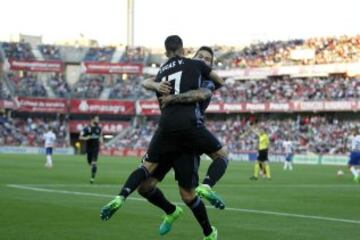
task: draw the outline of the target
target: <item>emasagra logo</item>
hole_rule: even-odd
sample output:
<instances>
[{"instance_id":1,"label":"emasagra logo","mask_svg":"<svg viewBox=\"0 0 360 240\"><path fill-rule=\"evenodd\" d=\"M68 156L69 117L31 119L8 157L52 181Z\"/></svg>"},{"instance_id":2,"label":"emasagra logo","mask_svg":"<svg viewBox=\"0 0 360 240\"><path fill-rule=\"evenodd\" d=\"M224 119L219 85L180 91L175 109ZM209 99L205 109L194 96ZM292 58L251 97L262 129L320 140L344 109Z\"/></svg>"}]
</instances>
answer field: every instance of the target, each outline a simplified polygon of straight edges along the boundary
<instances>
[{"instance_id":1,"label":"emasagra logo","mask_svg":"<svg viewBox=\"0 0 360 240\"><path fill-rule=\"evenodd\" d=\"M81 100L81 102L79 106L79 110L83 112L85 112L89 110L89 106L86 100Z\"/></svg>"}]
</instances>

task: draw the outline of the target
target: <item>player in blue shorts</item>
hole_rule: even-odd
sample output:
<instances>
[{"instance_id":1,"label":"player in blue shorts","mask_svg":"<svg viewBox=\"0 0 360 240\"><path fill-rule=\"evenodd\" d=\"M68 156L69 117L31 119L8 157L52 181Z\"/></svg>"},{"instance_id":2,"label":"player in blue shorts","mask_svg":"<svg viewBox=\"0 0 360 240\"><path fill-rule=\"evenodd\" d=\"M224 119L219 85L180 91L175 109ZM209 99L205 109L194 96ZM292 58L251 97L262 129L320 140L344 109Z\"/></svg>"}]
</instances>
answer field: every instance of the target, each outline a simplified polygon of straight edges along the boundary
<instances>
[{"instance_id":1,"label":"player in blue shorts","mask_svg":"<svg viewBox=\"0 0 360 240\"><path fill-rule=\"evenodd\" d=\"M355 182L359 183L360 181L359 173L360 169L360 135L359 130L360 129L356 128L351 139L351 149L350 156L348 164L350 170L354 178L353 178Z\"/></svg>"},{"instance_id":2,"label":"player in blue shorts","mask_svg":"<svg viewBox=\"0 0 360 240\"><path fill-rule=\"evenodd\" d=\"M285 170L290 169L288 170L293 170L293 166L292 163L294 155L294 149L293 142L289 140L283 142L283 147L286 155L285 158L284 165L283 169Z\"/></svg>"},{"instance_id":3,"label":"player in blue shorts","mask_svg":"<svg viewBox=\"0 0 360 240\"><path fill-rule=\"evenodd\" d=\"M52 156L54 145L55 147L56 140L56 136L53 132L51 128L52 127L49 127L47 132L43 135L44 144L46 155L46 160L45 167L50 168L54 167L53 166Z\"/></svg>"}]
</instances>

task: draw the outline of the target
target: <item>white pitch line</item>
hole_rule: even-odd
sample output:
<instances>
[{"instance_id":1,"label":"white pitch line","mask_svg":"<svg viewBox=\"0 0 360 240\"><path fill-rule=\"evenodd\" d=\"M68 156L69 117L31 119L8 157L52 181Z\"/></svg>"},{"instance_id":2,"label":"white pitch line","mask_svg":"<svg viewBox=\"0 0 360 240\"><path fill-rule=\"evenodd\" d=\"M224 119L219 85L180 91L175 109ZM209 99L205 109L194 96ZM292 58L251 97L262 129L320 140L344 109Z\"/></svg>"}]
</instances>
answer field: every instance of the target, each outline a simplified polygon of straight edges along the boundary
<instances>
[{"instance_id":1,"label":"white pitch line","mask_svg":"<svg viewBox=\"0 0 360 240\"><path fill-rule=\"evenodd\" d=\"M250 187L253 188L280 188L278 187L284 188L288 187L289 188L333 188L337 187L346 188L352 188L357 190L360 189L357 184L285 184L267 185L245 184L224 184L220 187L222 188L233 187L235 186L239 188L243 187L246 188ZM71 187L92 188L114 188L118 187L119 188L123 186L120 184L97 184L93 185L89 184L56 184L58 183L50 184L33 184L29 183L31 184L17 184L22 186L45 187L68 187L73 188ZM161 183L160 187L174 187L174 184L167 184Z\"/></svg>"},{"instance_id":2,"label":"white pitch line","mask_svg":"<svg viewBox=\"0 0 360 240\"><path fill-rule=\"evenodd\" d=\"M349 223L354 224L360 224L360 220L354 220L338 218L327 217L308 215L296 214L281 212L268 211L251 209L232 208L228 207L224 210L230 211L251 213L267 215L271 215L287 217L301 218L319 220L335 222ZM14 184L8 184L5 186L9 187L19 189L41 192L56 193L72 195L87 196L106 198L112 198L114 195L83 192L72 191L62 190L57 190L42 188L32 187ZM145 199L139 198L129 197L128 199L139 201L146 201ZM185 205L180 202L175 202L175 204L180 205ZM207 206L207 208L213 209L215 208Z\"/></svg>"}]
</instances>

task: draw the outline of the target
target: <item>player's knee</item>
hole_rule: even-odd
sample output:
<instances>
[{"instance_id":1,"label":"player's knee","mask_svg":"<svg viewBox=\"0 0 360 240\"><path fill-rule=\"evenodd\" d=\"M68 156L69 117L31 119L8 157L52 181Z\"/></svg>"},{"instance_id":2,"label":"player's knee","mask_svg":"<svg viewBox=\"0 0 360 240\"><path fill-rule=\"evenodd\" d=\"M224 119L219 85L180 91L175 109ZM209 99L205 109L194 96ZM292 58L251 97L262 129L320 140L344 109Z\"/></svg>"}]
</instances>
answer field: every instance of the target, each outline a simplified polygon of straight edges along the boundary
<instances>
[{"instance_id":1,"label":"player's knee","mask_svg":"<svg viewBox=\"0 0 360 240\"><path fill-rule=\"evenodd\" d=\"M183 202L188 203L189 203L195 199L193 198L197 198L196 197L195 191L191 190L186 190L182 189L180 192L181 197Z\"/></svg>"},{"instance_id":2,"label":"player's knee","mask_svg":"<svg viewBox=\"0 0 360 240\"><path fill-rule=\"evenodd\" d=\"M226 163L227 165L228 161L228 153L225 149L224 147L222 148L216 152L215 153L209 154L210 158L215 161L221 159L219 160L224 160Z\"/></svg>"},{"instance_id":3,"label":"player's knee","mask_svg":"<svg viewBox=\"0 0 360 240\"><path fill-rule=\"evenodd\" d=\"M140 185L137 190L140 195L145 198L147 198L151 193L152 192L154 191L154 188L150 186L142 186Z\"/></svg>"},{"instance_id":4,"label":"player's knee","mask_svg":"<svg viewBox=\"0 0 360 240\"><path fill-rule=\"evenodd\" d=\"M139 194L143 196L152 191L156 188L157 180L153 178L149 178L149 179L141 183L137 190Z\"/></svg>"},{"instance_id":5,"label":"player's knee","mask_svg":"<svg viewBox=\"0 0 360 240\"><path fill-rule=\"evenodd\" d=\"M212 158L214 162L217 161L218 161L224 165L225 165L224 167L226 168L228 166L229 162L229 158L227 157L215 157L217 158Z\"/></svg>"},{"instance_id":6,"label":"player's knee","mask_svg":"<svg viewBox=\"0 0 360 240\"><path fill-rule=\"evenodd\" d=\"M142 169L143 167L148 173L152 173L156 168L158 164L156 163L149 162L147 161L143 161L142 165Z\"/></svg>"}]
</instances>

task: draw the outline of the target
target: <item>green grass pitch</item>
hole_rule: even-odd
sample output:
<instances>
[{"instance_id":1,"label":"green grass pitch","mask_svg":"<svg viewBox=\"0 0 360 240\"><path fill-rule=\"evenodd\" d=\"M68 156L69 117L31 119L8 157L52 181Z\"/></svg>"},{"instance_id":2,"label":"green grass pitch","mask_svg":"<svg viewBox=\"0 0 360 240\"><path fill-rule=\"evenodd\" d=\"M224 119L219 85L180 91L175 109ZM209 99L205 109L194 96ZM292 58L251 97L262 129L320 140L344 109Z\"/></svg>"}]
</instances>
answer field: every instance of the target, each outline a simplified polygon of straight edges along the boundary
<instances>
[{"instance_id":1,"label":"green grass pitch","mask_svg":"<svg viewBox=\"0 0 360 240\"><path fill-rule=\"evenodd\" d=\"M100 157L98 174L95 185L88 184L90 170L86 163L85 156L54 156L55 167L51 169L44 168L44 155L10 155L0 154L0 239L5 240L147 240L163 239L174 240L199 240L203 238L201 230L188 208L184 206L185 214L175 224L172 231L167 236L159 237L158 228L163 213L135 193L126 202L123 208L118 211L109 222L102 222L99 217L99 209L116 195L129 173L140 164L137 158ZM296 165L294 171L283 171L281 164L271 163L273 179L269 181L261 179L255 182L249 181L253 166L249 163L231 162L226 175L215 189L226 200L227 210L221 211L208 207L208 213L212 223L218 228L220 240L351 240L360 239L360 184L354 183L346 167ZM160 186L169 199L181 204L176 182L171 172ZM201 165L200 178L203 177L209 162L204 160ZM335 176L338 169L342 169L346 175L339 177Z\"/></svg>"}]
</instances>

